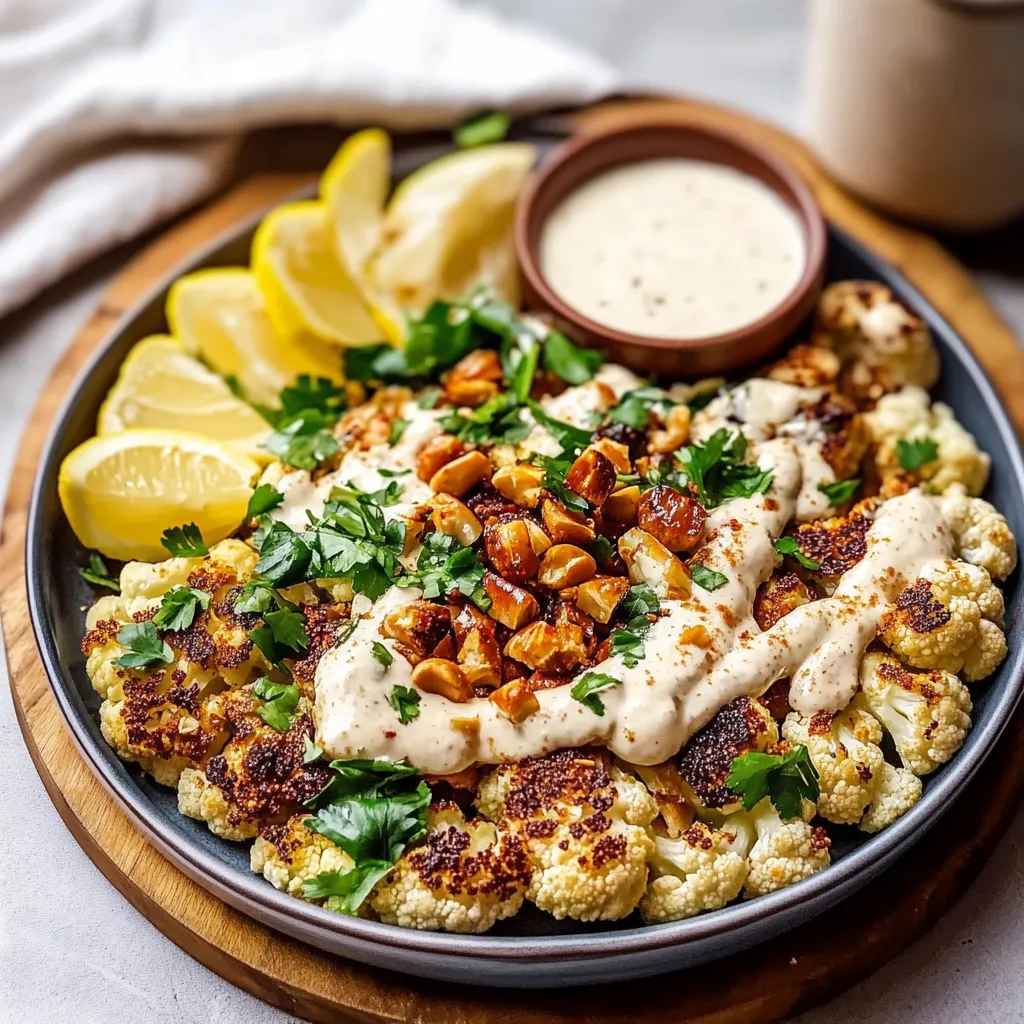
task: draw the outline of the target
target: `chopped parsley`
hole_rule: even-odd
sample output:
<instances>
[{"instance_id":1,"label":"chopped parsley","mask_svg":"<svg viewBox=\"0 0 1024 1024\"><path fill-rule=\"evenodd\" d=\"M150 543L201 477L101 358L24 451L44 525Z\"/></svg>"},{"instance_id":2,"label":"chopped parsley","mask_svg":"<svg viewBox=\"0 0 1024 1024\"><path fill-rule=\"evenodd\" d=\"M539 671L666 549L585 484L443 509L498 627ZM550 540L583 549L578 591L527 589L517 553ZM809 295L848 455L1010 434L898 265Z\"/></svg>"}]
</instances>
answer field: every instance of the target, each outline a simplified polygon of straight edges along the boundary
<instances>
[{"instance_id":1,"label":"chopped parsley","mask_svg":"<svg viewBox=\"0 0 1024 1024\"><path fill-rule=\"evenodd\" d=\"M344 392L329 379L302 374L294 383L280 392L280 408L259 410L275 429L263 445L267 450L287 464L296 468L311 470L337 452L341 448L332 430L346 404Z\"/></svg>"},{"instance_id":2,"label":"chopped parsley","mask_svg":"<svg viewBox=\"0 0 1024 1024\"><path fill-rule=\"evenodd\" d=\"M751 810L767 796L783 820L802 818L802 799L817 802L819 794L818 775L805 746L799 745L780 755L752 751L733 760L730 774L726 781L728 788L739 795L746 810Z\"/></svg>"},{"instance_id":3,"label":"chopped parsley","mask_svg":"<svg viewBox=\"0 0 1024 1024\"><path fill-rule=\"evenodd\" d=\"M605 562L614 557L617 552L616 546L605 536L599 535L589 544L589 552L594 558L599 563Z\"/></svg>"},{"instance_id":4,"label":"chopped parsley","mask_svg":"<svg viewBox=\"0 0 1024 1024\"><path fill-rule=\"evenodd\" d=\"M468 416L453 411L439 418L438 422L441 429L465 442L476 444L491 443L517 443L525 439L531 431L532 425L521 416L521 407L510 392L497 395L474 410Z\"/></svg>"},{"instance_id":5,"label":"chopped parsley","mask_svg":"<svg viewBox=\"0 0 1024 1024\"><path fill-rule=\"evenodd\" d=\"M303 895L310 899L326 899L328 909L347 914L355 913L377 883L395 864L407 848L426 834L427 809L431 799L430 790L409 765L384 759L366 760L332 761L335 777L319 795L309 802L314 814L304 819L305 826L333 842L348 854L354 864L347 871L325 871L303 883Z\"/></svg>"},{"instance_id":6,"label":"chopped parsley","mask_svg":"<svg viewBox=\"0 0 1024 1024\"><path fill-rule=\"evenodd\" d=\"M392 447L400 441L409 423L407 419L397 418L391 422L387 441L388 445Z\"/></svg>"},{"instance_id":7,"label":"chopped parsley","mask_svg":"<svg viewBox=\"0 0 1024 1024\"><path fill-rule=\"evenodd\" d=\"M439 388L432 388L424 391L416 403L420 409L427 410L433 409L438 403L443 393Z\"/></svg>"},{"instance_id":8,"label":"chopped parsley","mask_svg":"<svg viewBox=\"0 0 1024 1024\"><path fill-rule=\"evenodd\" d=\"M401 724L407 724L419 716L420 712L419 704L421 699L419 692L412 688L397 684L391 690L388 699L389 704L397 713Z\"/></svg>"},{"instance_id":9,"label":"chopped parsley","mask_svg":"<svg viewBox=\"0 0 1024 1024\"><path fill-rule=\"evenodd\" d=\"M165 530L161 537L161 543L173 557L200 557L208 554L209 549L203 540L201 532L194 522L183 526L173 527Z\"/></svg>"},{"instance_id":10,"label":"chopped parsley","mask_svg":"<svg viewBox=\"0 0 1024 1024\"><path fill-rule=\"evenodd\" d=\"M454 129L453 138L456 145L459 149L466 149L502 141L507 136L510 125L510 119L507 113L499 111L495 111L464 122Z\"/></svg>"},{"instance_id":11,"label":"chopped parsley","mask_svg":"<svg viewBox=\"0 0 1024 1024\"><path fill-rule=\"evenodd\" d=\"M387 647L378 641L373 641L371 650L373 656L383 667L386 671L394 663L394 657Z\"/></svg>"},{"instance_id":12,"label":"chopped parsley","mask_svg":"<svg viewBox=\"0 0 1024 1024\"><path fill-rule=\"evenodd\" d=\"M80 577L91 585L109 589L116 594L120 594L120 586L118 581L110 576L106 565L100 555L94 552L89 554L89 562L87 567L79 570Z\"/></svg>"},{"instance_id":13,"label":"chopped parsley","mask_svg":"<svg viewBox=\"0 0 1024 1024\"><path fill-rule=\"evenodd\" d=\"M711 592L728 583L728 577L721 573L702 565L691 563L689 567L692 581L706 591Z\"/></svg>"},{"instance_id":14,"label":"chopped parsley","mask_svg":"<svg viewBox=\"0 0 1024 1024\"><path fill-rule=\"evenodd\" d=\"M345 393L329 379L322 377L313 378L307 374L298 375L295 383L283 389L279 398L282 413L286 416L293 416L310 409L316 410L326 415L338 415L346 406Z\"/></svg>"},{"instance_id":15,"label":"chopped parsley","mask_svg":"<svg viewBox=\"0 0 1024 1024\"><path fill-rule=\"evenodd\" d=\"M615 407L609 411L608 418L613 422L621 423L635 430L644 431L649 425L652 410L668 411L676 404L662 389L654 387L644 387L626 393Z\"/></svg>"},{"instance_id":16,"label":"chopped parsley","mask_svg":"<svg viewBox=\"0 0 1024 1024\"><path fill-rule=\"evenodd\" d=\"M658 597L648 586L642 584L631 587L623 600L621 608L627 620L626 627L613 629L610 635L612 656L621 656L625 665L631 668L636 666L645 655L644 642L651 625L650 616L658 613L660 603Z\"/></svg>"},{"instance_id":17,"label":"chopped parsley","mask_svg":"<svg viewBox=\"0 0 1024 1024\"><path fill-rule=\"evenodd\" d=\"M252 695L262 702L254 709L261 719L272 728L281 733L287 732L292 726L300 697L297 685L273 682L268 677L260 677L252 687Z\"/></svg>"},{"instance_id":18,"label":"chopped parsley","mask_svg":"<svg viewBox=\"0 0 1024 1024\"><path fill-rule=\"evenodd\" d=\"M303 738L304 745L303 764L308 764L320 759L324 753L323 748L318 745L307 733Z\"/></svg>"},{"instance_id":19,"label":"chopped parsley","mask_svg":"<svg viewBox=\"0 0 1024 1024\"><path fill-rule=\"evenodd\" d=\"M582 704L598 716L603 716L605 709L604 703L597 694L614 686L621 685L621 681L605 673L599 672L588 672L579 679L570 690L570 697Z\"/></svg>"},{"instance_id":20,"label":"chopped parsley","mask_svg":"<svg viewBox=\"0 0 1024 1024\"><path fill-rule=\"evenodd\" d=\"M687 446L679 454L679 459L689 483L696 491L705 508L712 508L731 498L747 498L767 491L773 481L773 472L743 461L747 448L747 439L740 433L723 429L714 432L704 443Z\"/></svg>"},{"instance_id":21,"label":"chopped parsley","mask_svg":"<svg viewBox=\"0 0 1024 1024\"><path fill-rule=\"evenodd\" d=\"M529 461L545 470L541 485L572 512L586 513L589 507L585 499L566 485L565 479L576 457L564 449L557 458L536 453L529 456Z\"/></svg>"},{"instance_id":22,"label":"chopped parsley","mask_svg":"<svg viewBox=\"0 0 1024 1024\"><path fill-rule=\"evenodd\" d=\"M484 567L473 548L461 546L455 538L436 532L426 535L418 558L416 571L396 580L397 585L403 587L416 586L421 588L424 598L431 599L450 595L457 592L468 598L481 610L487 611L492 603L483 588Z\"/></svg>"},{"instance_id":23,"label":"chopped parsley","mask_svg":"<svg viewBox=\"0 0 1024 1024\"><path fill-rule=\"evenodd\" d=\"M561 332L552 331L544 341L542 359L543 368L571 385L581 385L592 379L602 363L601 353L596 350L577 346Z\"/></svg>"},{"instance_id":24,"label":"chopped parsley","mask_svg":"<svg viewBox=\"0 0 1024 1024\"><path fill-rule=\"evenodd\" d=\"M935 441L929 438L913 439L899 438L896 443L896 456L901 467L908 472L913 472L925 465L936 460L940 449Z\"/></svg>"},{"instance_id":25,"label":"chopped parsley","mask_svg":"<svg viewBox=\"0 0 1024 1024\"><path fill-rule=\"evenodd\" d=\"M547 430L566 451L578 454L590 444L593 438L592 432L575 426L550 416L538 402L529 399L527 403L536 422Z\"/></svg>"},{"instance_id":26,"label":"chopped parsley","mask_svg":"<svg viewBox=\"0 0 1024 1024\"><path fill-rule=\"evenodd\" d=\"M270 484L261 484L254 491L249 500L245 517L246 521L250 521L278 507L283 503L284 495Z\"/></svg>"},{"instance_id":27,"label":"chopped parsley","mask_svg":"<svg viewBox=\"0 0 1024 1024\"><path fill-rule=\"evenodd\" d=\"M116 637L118 644L128 648L127 652L116 659L115 664L120 667L131 669L139 669L172 662L174 655L168 644L158 635L156 627L152 620L140 623L133 623L123 626Z\"/></svg>"},{"instance_id":28,"label":"chopped parsley","mask_svg":"<svg viewBox=\"0 0 1024 1024\"><path fill-rule=\"evenodd\" d=\"M860 486L861 480L856 477L832 482L818 484L818 490L826 496L832 505L839 505L850 499Z\"/></svg>"},{"instance_id":29,"label":"chopped parsley","mask_svg":"<svg viewBox=\"0 0 1024 1024\"><path fill-rule=\"evenodd\" d=\"M785 536L775 540L773 546L777 553L794 557L802 566L810 570L816 570L820 568L819 563L805 555L802 551L796 539L790 536Z\"/></svg>"},{"instance_id":30,"label":"chopped parsley","mask_svg":"<svg viewBox=\"0 0 1024 1024\"><path fill-rule=\"evenodd\" d=\"M187 630L192 624L199 609L205 610L209 607L210 595L203 591L181 585L164 593L159 609L151 621L157 628L177 632Z\"/></svg>"}]
</instances>

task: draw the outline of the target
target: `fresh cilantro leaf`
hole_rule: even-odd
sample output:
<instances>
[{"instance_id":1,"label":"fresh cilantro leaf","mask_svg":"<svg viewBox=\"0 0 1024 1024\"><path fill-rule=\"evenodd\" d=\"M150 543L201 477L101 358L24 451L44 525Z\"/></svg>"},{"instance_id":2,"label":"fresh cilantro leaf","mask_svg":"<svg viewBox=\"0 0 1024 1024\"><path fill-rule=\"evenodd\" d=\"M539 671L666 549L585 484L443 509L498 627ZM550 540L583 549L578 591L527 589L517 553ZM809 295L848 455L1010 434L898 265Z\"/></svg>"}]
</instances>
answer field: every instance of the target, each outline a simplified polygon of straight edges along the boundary
<instances>
[{"instance_id":1,"label":"fresh cilantro leaf","mask_svg":"<svg viewBox=\"0 0 1024 1024\"><path fill-rule=\"evenodd\" d=\"M271 628L275 644L288 648L296 652L308 648L309 640L304 627L305 620L303 615L300 611L285 608L275 611L264 613L264 622Z\"/></svg>"},{"instance_id":2,"label":"fresh cilantro leaf","mask_svg":"<svg viewBox=\"0 0 1024 1024\"><path fill-rule=\"evenodd\" d=\"M645 654L644 635L628 628L617 628L612 630L610 637L611 643L610 652L611 656L621 656L625 665L631 668L639 664Z\"/></svg>"},{"instance_id":3,"label":"fresh cilantro leaf","mask_svg":"<svg viewBox=\"0 0 1024 1024\"><path fill-rule=\"evenodd\" d=\"M465 149L502 141L507 136L510 125L510 119L507 113L495 111L467 121L456 127L453 133L454 142L459 149Z\"/></svg>"},{"instance_id":4,"label":"fresh cilantro leaf","mask_svg":"<svg viewBox=\"0 0 1024 1024\"><path fill-rule=\"evenodd\" d=\"M726 781L728 788L739 795L746 810L751 810L767 795L783 820L802 818L802 799L817 802L819 794L818 774L805 746L795 746L784 754L776 755L759 752L750 752L733 760L730 774Z\"/></svg>"},{"instance_id":5,"label":"fresh cilantro leaf","mask_svg":"<svg viewBox=\"0 0 1024 1024\"><path fill-rule=\"evenodd\" d=\"M774 548L778 553L795 557L798 562L804 567L810 570L818 570L820 566L818 562L804 555L796 539L790 536L786 536L777 539L773 544Z\"/></svg>"},{"instance_id":6,"label":"fresh cilantro leaf","mask_svg":"<svg viewBox=\"0 0 1024 1024\"><path fill-rule=\"evenodd\" d=\"M308 764L320 759L325 751L307 734L303 736L304 745L303 764Z\"/></svg>"},{"instance_id":7,"label":"fresh cilantro leaf","mask_svg":"<svg viewBox=\"0 0 1024 1024\"><path fill-rule=\"evenodd\" d=\"M280 506L284 499L284 494L269 484L261 484L255 490L249 500L245 517L248 522Z\"/></svg>"},{"instance_id":8,"label":"fresh cilantro leaf","mask_svg":"<svg viewBox=\"0 0 1024 1024\"><path fill-rule=\"evenodd\" d=\"M913 472L925 465L936 460L938 456L939 450L937 443L930 438L914 439L899 438L896 443L896 456L902 468L908 472Z\"/></svg>"},{"instance_id":9,"label":"fresh cilantro leaf","mask_svg":"<svg viewBox=\"0 0 1024 1024\"><path fill-rule=\"evenodd\" d=\"M837 480L833 482L818 484L818 490L826 496L832 505L839 505L850 499L857 490L861 482L859 478L851 478L843 480Z\"/></svg>"},{"instance_id":10,"label":"fresh cilantro leaf","mask_svg":"<svg viewBox=\"0 0 1024 1024\"><path fill-rule=\"evenodd\" d=\"M440 418L438 423L445 432L453 435L466 442L475 444L492 443L517 443L527 437L533 427L522 417L519 405L511 393L501 393L484 403L467 416L454 411Z\"/></svg>"},{"instance_id":11,"label":"fresh cilantro leaf","mask_svg":"<svg viewBox=\"0 0 1024 1024\"><path fill-rule=\"evenodd\" d=\"M272 611L279 607L292 607L276 591L268 580L252 579L245 583L233 606L233 610L236 614L253 613L263 613Z\"/></svg>"},{"instance_id":12,"label":"fresh cilantro leaf","mask_svg":"<svg viewBox=\"0 0 1024 1024\"><path fill-rule=\"evenodd\" d=\"M541 485L571 511L585 514L589 509L586 500L566 486L565 478L574 460L572 455L564 451L557 458L535 453L530 456L530 461L544 469L544 475Z\"/></svg>"},{"instance_id":13,"label":"fresh cilantro leaf","mask_svg":"<svg viewBox=\"0 0 1024 1024\"><path fill-rule=\"evenodd\" d=\"M421 700L420 693L415 689L401 685L395 685L390 692L388 699L389 704L397 713L401 724L407 724L419 716L420 710L418 706Z\"/></svg>"},{"instance_id":14,"label":"fresh cilantro leaf","mask_svg":"<svg viewBox=\"0 0 1024 1024\"><path fill-rule=\"evenodd\" d=\"M164 531L161 537L161 544L175 557L200 557L209 553L209 548L204 542L200 531L194 522L183 526L170 528Z\"/></svg>"},{"instance_id":15,"label":"fresh cilantro leaf","mask_svg":"<svg viewBox=\"0 0 1024 1024\"><path fill-rule=\"evenodd\" d=\"M728 576L699 564L690 563L690 567L692 581L706 591L711 592L728 583Z\"/></svg>"},{"instance_id":16,"label":"fresh cilantro leaf","mask_svg":"<svg viewBox=\"0 0 1024 1024\"><path fill-rule=\"evenodd\" d=\"M690 486L694 488L703 505L707 508L715 507L730 498L749 497L766 492L773 480L772 472L744 462L747 446L746 438L742 434L722 428L716 431L704 442L688 446L681 450L678 457Z\"/></svg>"},{"instance_id":17,"label":"fresh cilantro leaf","mask_svg":"<svg viewBox=\"0 0 1024 1024\"><path fill-rule=\"evenodd\" d=\"M168 591L164 594L159 608L152 621L157 628L176 632L186 630L191 626L198 611L209 607L210 595L203 591L180 585Z\"/></svg>"},{"instance_id":18,"label":"fresh cilantro leaf","mask_svg":"<svg viewBox=\"0 0 1024 1024\"><path fill-rule=\"evenodd\" d=\"M292 726L300 697L297 685L273 682L268 677L260 677L252 687L252 695L263 702L256 708L256 712L263 721L277 731L283 733L288 731Z\"/></svg>"},{"instance_id":19,"label":"fresh cilantro leaf","mask_svg":"<svg viewBox=\"0 0 1024 1024\"><path fill-rule=\"evenodd\" d=\"M599 672L588 672L579 679L570 690L570 697L582 704L598 716L603 716L605 709L604 703L597 694L614 686L621 685L621 681L605 673Z\"/></svg>"},{"instance_id":20,"label":"fresh cilantro leaf","mask_svg":"<svg viewBox=\"0 0 1024 1024\"><path fill-rule=\"evenodd\" d=\"M561 446L569 452L579 453L590 444L593 437L592 432L561 421L549 415L538 402L528 399L527 404L536 422L550 433Z\"/></svg>"},{"instance_id":21,"label":"fresh cilantro leaf","mask_svg":"<svg viewBox=\"0 0 1024 1024\"><path fill-rule=\"evenodd\" d=\"M79 570L80 577L91 585L107 588L117 594L121 593L119 582L110 576L105 562L96 552L89 554L89 562L88 567Z\"/></svg>"},{"instance_id":22,"label":"fresh cilantro leaf","mask_svg":"<svg viewBox=\"0 0 1024 1024\"><path fill-rule=\"evenodd\" d=\"M642 618L645 622L649 622L648 616L658 614L660 603L658 597L646 584L639 584L631 587L623 601L621 609L632 626L634 619Z\"/></svg>"},{"instance_id":23,"label":"fresh cilantro leaf","mask_svg":"<svg viewBox=\"0 0 1024 1024\"><path fill-rule=\"evenodd\" d=\"M420 409L429 410L435 408L442 395L442 391L437 388L433 388L425 390L418 400L417 404Z\"/></svg>"},{"instance_id":24,"label":"fresh cilantro leaf","mask_svg":"<svg viewBox=\"0 0 1024 1024\"><path fill-rule=\"evenodd\" d=\"M318 899L327 898L327 909L347 915L354 914L373 888L394 866L388 861L368 860L360 862L358 866L343 872L336 870L325 871L303 882L302 892L306 899Z\"/></svg>"},{"instance_id":25,"label":"fresh cilantro leaf","mask_svg":"<svg viewBox=\"0 0 1024 1024\"><path fill-rule=\"evenodd\" d=\"M322 377L313 378L307 374L301 374L294 384L283 389L280 395L280 404L283 414L287 417L295 416L306 410L315 410L327 416L333 415L335 419L346 406L345 393L328 378Z\"/></svg>"},{"instance_id":26,"label":"fresh cilantro leaf","mask_svg":"<svg viewBox=\"0 0 1024 1024\"><path fill-rule=\"evenodd\" d=\"M606 562L615 556L617 549L615 545L606 537L599 535L589 544L589 552L598 563Z\"/></svg>"},{"instance_id":27,"label":"fresh cilantro leaf","mask_svg":"<svg viewBox=\"0 0 1024 1024\"><path fill-rule=\"evenodd\" d=\"M392 447L399 442L409 424L408 420L400 418L396 418L391 422L387 440L388 445Z\"/></svg>"},{"instance_id":28,"label":"fresh cilantro leaf","mask_svg":"<svg viewBox=\"0 0 1024 1024\"><path fill-rule=\"evenodd\" d=\"M658 597L648 586L642 584L631 587L621 604L621 610L627 621L625 627L613 629L610 635L612 656L621 656L626 667L635 667L645 655L644 641L651 625L650 616L657 614L660 604Z\"/></svg>"},{"instance_id":29,"label":"fresh cilantro leaf","mask_svg":"<svg viewBox=\"0 0 1024 1024\"><path fill-rule=\"evenodd\" d=\"M383 667L386 671L394 663L394 657L387 647L378 641L372 641L372 655Z\"/></svg>"},{"instance_id":30,"label":"fresh cilantro leaf","mask_svg":"<svg viewBox=\"0 0 1024 1024\"><path fill-rule=\"evenodd\" d=\"M331 429L338 418L336 413L326 413L318 409L304 409L281 421L262 446L288 465L300 469L311 470L340 450L340 444Z\"/></svg>"},{"instance_id":31,"label":"fresh cilantro leaf","mask_svg":"<svg viewBox=\"0 0 1024 1024\"><path fill-rule=\"evenodd\" d=\"M639 431L646 430L649 425L651 412L655 408L666 411L676 404L662 389L653 387L644 387L625 393L618 404L609 411L608 418L613 422L621 423Z\"/></svg>"},{"instance_id":32,"label":"fresh cilantro leaf","mask_svg":"<svg viewBox=\"0 0 1024 1024\"><path fill-rule=\"evenodd\" d=\"M121 646L128 647L128 651L116 660L115 664L122 668L137 669L173 662L174 656L172 650L159 636L152 620L140 623L133 623L123 626L116 637L117 641Z\"/></svg>"},{"instance_id":33,"label":"fresh cilantro leaf","mask_svg":"<svg viewBox=\"0 0 1024 1024\"><path fill-rule=\"evenodd\" d=\"M401 477L410 473L412 469L400 469L394 470L381 467L377 469L378 474L383 477L388 479Z\"/></svg>"},{"instance_id":34,"label":"fresh cilantro leaf","mask_svg":"<svg viewBox=\"0 0 1024 1024\"><path fill-rule=\"evenodd\" d=\"M306 803L314 809L349 798L377 798L398 795L414 789L417 784L417 769L407 763L386 758L369 759L344 759L333 761L330 766L335 775L323 790Z\"/></svg>"},{"instance_id":35,"label":"fresh cilantro leaf","mask_svg":"<svg viewBox=\"0 0 1024 1024\"><path fill-rule=\"evenodd\" d=\"M431 599L450 595L457 592L470 599L480 610L487 611L492 603L483 588L484 567L475 551L469 547L463 547L452 537L435 532L426 536L418 558L416 571L395 581L400 587L417 586L422 590L424 598Z\"/></svg>"},{"instance_id":36,"label":"fresh cilantro leaf","mask_svg":"<svg viewBox=\"0 0 1024 1024\"><path fill-rule=\"evenodd\" d=\"M592 379L603 362L601 353L597 350L577 346L565 335L557 331L551 331L543 341L542 364L544 369L572 385L581 385Z\"/></svg>"},{"instance_id":37,"label":"fresh cilantro leaf","mask_svg":"<svg viewBox=\"0 0 1024 1024\"><path fill-rule=\"evenodd\" d=\"M260 558L255 568L256 573L276 586L285 587L306 581L312 560L312 551L303 534L298 533L282 521L278 520L273 522L257 541Z\"/></svg>"}]
</instances>

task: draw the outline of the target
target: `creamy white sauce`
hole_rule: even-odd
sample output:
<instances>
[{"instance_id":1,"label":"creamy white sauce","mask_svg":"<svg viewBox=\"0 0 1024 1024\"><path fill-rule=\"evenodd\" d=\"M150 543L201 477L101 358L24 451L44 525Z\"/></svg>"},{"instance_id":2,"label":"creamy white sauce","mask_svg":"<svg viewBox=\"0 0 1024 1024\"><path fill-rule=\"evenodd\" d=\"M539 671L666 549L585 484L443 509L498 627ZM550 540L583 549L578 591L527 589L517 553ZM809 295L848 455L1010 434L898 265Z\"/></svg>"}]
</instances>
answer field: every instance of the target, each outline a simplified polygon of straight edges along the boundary
<instances>
[{"instance_id":1,"label":"creamy white sauce","mask_svg":"<svg viewBox=\"0 0 1024 1024\"><path fill-rule=\"evenodd\" d=\"M671 158L633 163L604 172L577 188L554 210L544 226L540 242L540 267L551 288L566 302L591 319L623 331L651 337L690 338L724 333L758 320L781 303L797 284L806 260L802 228L796 215L776 193L757 179L723 165L700 161Z\"/></svg>"}]
</instances>

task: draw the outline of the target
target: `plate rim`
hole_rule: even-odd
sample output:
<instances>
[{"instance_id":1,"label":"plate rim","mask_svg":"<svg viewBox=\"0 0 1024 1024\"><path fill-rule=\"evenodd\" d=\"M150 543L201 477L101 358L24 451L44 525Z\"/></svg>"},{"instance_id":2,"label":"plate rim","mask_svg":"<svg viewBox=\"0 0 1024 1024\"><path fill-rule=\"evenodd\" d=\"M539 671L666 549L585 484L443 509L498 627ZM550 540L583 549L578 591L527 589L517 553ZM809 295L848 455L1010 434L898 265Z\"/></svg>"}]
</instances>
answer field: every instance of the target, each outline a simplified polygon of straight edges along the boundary
<instances>
[{"instance_id":1,"label":"plate rim","mask_svg":"<svg viewBox=\"0 0 1024 1024\"><path fill-rule=\"evenodd\" d=\"M958 757L941 777L931 780L920 802L891 827L873 836L827 869L775 893L681 921L587 934L524 936L463 935L420 931L339 915L274 889L260 874L238 871L175 830L162 831L153 825L150 801L138 786L117 778L110 759L117 757L84 727L72 699L73 681L62 672L55 637L49 627L41 568L47 531L40 520L44 489L59 467L57 449L84 386L118 340L182 273L214 262L218 252L253 231L266 210L239 220L178 261L131 305L96 345L68 388L49 428L33 484L27 516L24 567L31 625L48 683L72 740L94 775L129 819L168 860L207 890L249 916L316 944L335 945L342 939L366 947L382 946L421 954L528 966L553 960L583 962L717 942L720 951L693 960L707 960L791 928L798 920L811 919L868 883L924 836L957 798L991 752L1024 694L1024 647L1010 654L990 719L970 734L970 758ZM1011 476L1024 499L1024 459L1016 434L996 393L969 346L940 312L893 264L830 222L829 235L870 266L938 333L978 389L988 415L1010 458L999 470ZM285 201L312 194L307 186Z\"/></svg>"}]
</instances>

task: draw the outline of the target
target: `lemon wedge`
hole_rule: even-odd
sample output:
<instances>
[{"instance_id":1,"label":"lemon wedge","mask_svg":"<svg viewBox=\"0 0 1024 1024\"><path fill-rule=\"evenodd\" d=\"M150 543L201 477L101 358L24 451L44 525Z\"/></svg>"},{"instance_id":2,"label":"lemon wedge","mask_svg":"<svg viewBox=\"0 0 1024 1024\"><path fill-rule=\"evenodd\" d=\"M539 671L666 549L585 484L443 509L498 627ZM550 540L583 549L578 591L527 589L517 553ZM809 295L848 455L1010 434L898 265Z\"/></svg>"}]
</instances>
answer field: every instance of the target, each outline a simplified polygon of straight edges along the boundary
<instances>
[{"instance_id":1,"label":"lemon wedge","mask_svg":"<svg viewBox=\"0 0 1024 1024\"><path fill-rule=\"evenodd\" d=\"M317 200L284 204L265 216L255 235L252 248L252 268L264 297L271 321L281 336L300 338L307 332L325 341L346 347L380 341L381 332L364 301L361 293L337 257L331 216L326 204Z\"/></svg>"},{"instance_id":2,"label":"lemon wedge","mask_svg":"<svg viewBox=\"0 0 1024 1024\"><path fill-rule=\"evenodd\" d=\"M420 313L436 298L461 299L478 284L489 285L510 302L518 301L518 283L512 231L515 203L537 156L533 147L523 143L501 143L450 154L424 166L398 186L386 209L380 232L380 241L365 270L367 287L374 293L390 295L400 307Z\"/></svg>"},{"instance_id":3,"label":"lemon wedge","mask_svg":"<svg viewBox=\"0 0 1024 1024\"><path fill-rule=\"evenodd\" d=\"M269 425L250 405L236 397L223 379L186 352L179 341L167 335L155 335L137 342L121 366L118 378L100 409L97 430L100 435L136 428L179 428L185 424L193 431L222 442L234 444L252 458L262 462L270 461L269 453L260 446L269 433Z\"/></svg>"},{"instance_id":4,"label":"lemon wedge","mask_svg":"<svg viewBox=\"0 0 1024 1024\"><path fill-rule=\"evenodd\" d=\"M70 525L81 542L114 559L156 561L169 557L159 538L167 528L195 522L208 545L229 536L243 520L259 466L236 449L195 433L177 430L133 429L90 439L72 451L62 462L58 480L59 497Z\"/></svg>"},{"instance_id":5,"label":"lemon wedge","mask_svg":"<svg viewBox=\"0 0 1024 1024\"><path fill-rule=\"evenodd\" d=\"M234 377L248 401L276 406L280 391L301 374L327 377L336 383L342 382L338 349L315 338L282 336L274 328L268 315L263 297L252 272L241 268L219 268L195 272L177 280L168 294L166 313L172 334L181 341L188 353L201 357L211 368L225 377Z\"/></svg>"}]
</instances>

